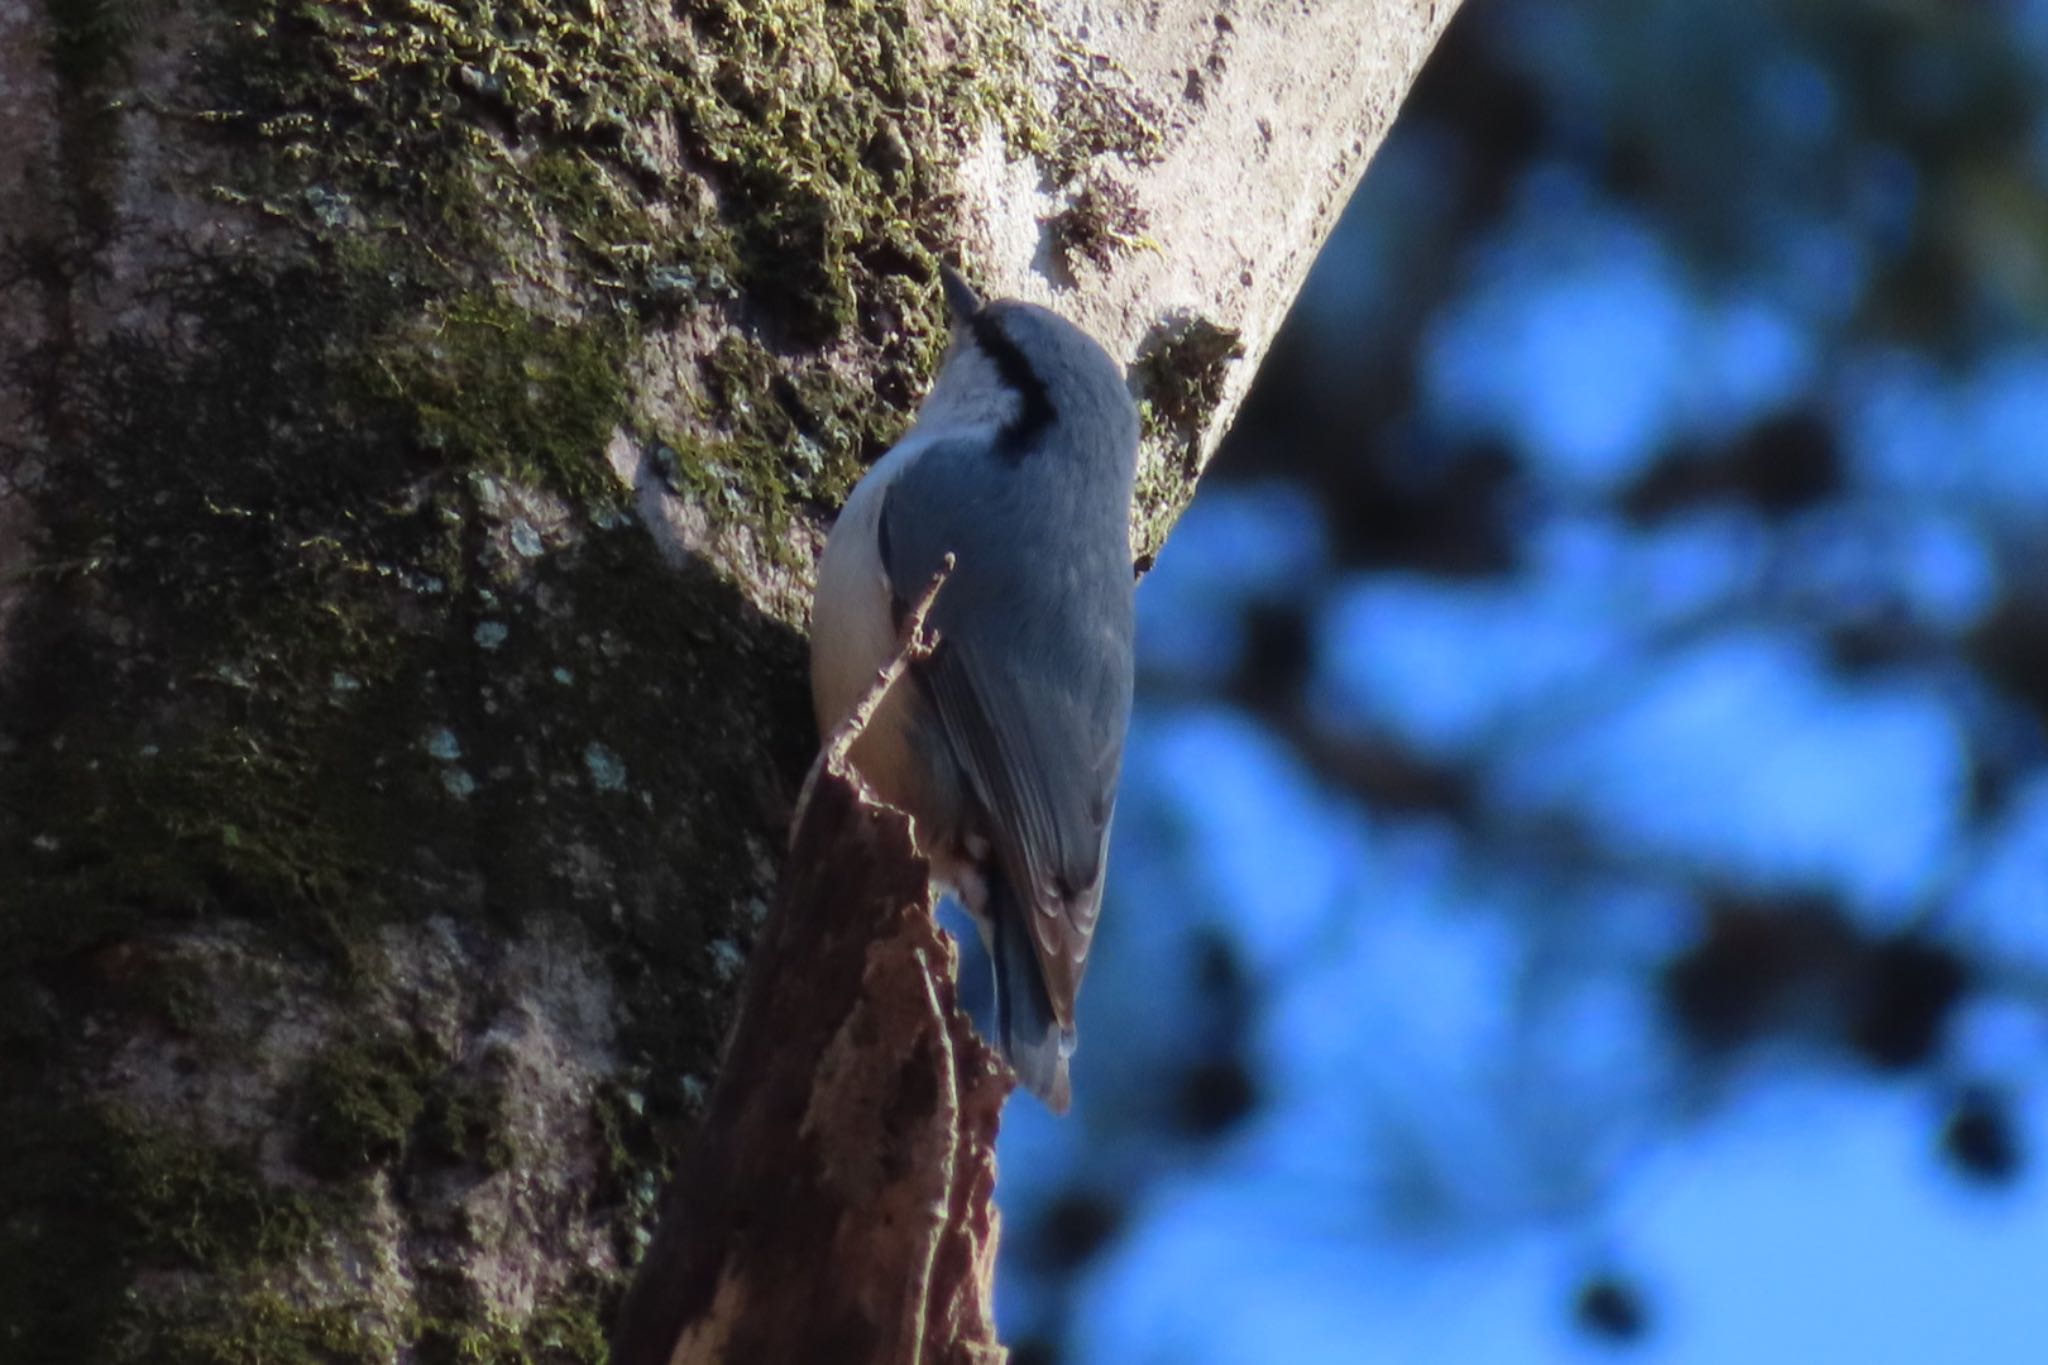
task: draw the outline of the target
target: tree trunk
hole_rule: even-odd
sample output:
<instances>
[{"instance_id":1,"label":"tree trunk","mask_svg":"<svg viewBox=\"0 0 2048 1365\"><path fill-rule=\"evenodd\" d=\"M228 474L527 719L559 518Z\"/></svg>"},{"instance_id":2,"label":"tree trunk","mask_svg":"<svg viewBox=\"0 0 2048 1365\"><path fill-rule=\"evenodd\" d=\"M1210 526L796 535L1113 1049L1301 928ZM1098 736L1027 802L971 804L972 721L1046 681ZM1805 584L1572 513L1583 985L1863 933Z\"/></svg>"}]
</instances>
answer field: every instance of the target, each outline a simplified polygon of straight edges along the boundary
<instances>
[{"instance_id":1,"label":"tree trunk","mask_svg":"<svg viewBox=\"0 0 2048 1365\"><path fill-rule=\"evenodd\" d=\"M955 254L986 289L1053 301L1130 359L1149 420L1135 546L1155 552L1294 290L1451 6L1399 0L1330 7L1046 4L471 0L0 0L0 934L0 1359L40 1362L594 1361L619 1287L648 1238L658 1187L701 1118L812 747L801 638L812 559L849 484L906 423L944 342L933 262Z\"/></svg>"}]
</instances>

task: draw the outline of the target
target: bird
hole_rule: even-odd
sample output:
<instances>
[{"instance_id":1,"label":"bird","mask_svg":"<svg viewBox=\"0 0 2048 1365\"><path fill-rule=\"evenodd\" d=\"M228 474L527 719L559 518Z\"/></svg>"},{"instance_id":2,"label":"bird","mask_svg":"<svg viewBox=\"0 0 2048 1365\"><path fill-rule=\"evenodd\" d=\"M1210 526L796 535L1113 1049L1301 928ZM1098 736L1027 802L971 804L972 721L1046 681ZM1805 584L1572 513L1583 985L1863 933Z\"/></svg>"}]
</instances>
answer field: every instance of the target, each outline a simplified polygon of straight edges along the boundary
<instances>
[{"instance_id":1,"label":"bird","mask_svg":"<svg viewBox=\"0 0 2048 1365\"><path fill-rule=\"evenodd\" d=\"M1083 329L1046 308L1014 299L983 300L956 270L942 264L940 280L951 323L949 348L910 429L857 482L830 533L819 563L811 626L811 690L821 736L846 723L881 671L905 649L912 610L944 569L924 623L932 647L915 653L849 749L849 761L876 798L907 813L937 890L952 893L972 918L994 969L994 1041L1020 1081L1058 1115L1070 1108L1076 1003L1099 915L1133 690L1134 572L1129 527L1141 421L1120 365Z\"/></svg>"}]
</instances>

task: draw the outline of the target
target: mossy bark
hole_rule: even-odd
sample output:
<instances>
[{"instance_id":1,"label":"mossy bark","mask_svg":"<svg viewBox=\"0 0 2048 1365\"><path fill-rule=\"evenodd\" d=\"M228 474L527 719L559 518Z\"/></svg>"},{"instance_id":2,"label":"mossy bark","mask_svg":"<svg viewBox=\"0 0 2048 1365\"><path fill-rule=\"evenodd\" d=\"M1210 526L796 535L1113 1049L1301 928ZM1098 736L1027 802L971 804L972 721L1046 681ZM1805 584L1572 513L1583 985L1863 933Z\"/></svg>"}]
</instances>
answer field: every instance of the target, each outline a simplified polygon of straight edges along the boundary
<instances>
[{"instance_id":1,"label":"mossy bark","mask_svg":"<svg viewBox=\"0 0 2048 1365\"><path fill-rule=\"evenodd\" d=\"M612 1301L646 1238L657 1189L701 1111L812 742L802 674L805 579L830 510L907 419L943 341L932 267L963 240L995 241L993 191L961 168L987 152L1083 202L1106 167L1158 165L1186 122L1051 9L923 1L10 0L0 19L0 533L0 1357L41 1362L594 1361ZM1164 374L1142 545L1153 548L1236 397L1272 319L1232 315L1196 328L1163 310L1125 336L1203 337L1198 375ZM1433 6L1378 91L1388 113L1440 20ZM1098 264L1143 236L1129 214L1087 237Z\"/></svg>"}]
</instances>

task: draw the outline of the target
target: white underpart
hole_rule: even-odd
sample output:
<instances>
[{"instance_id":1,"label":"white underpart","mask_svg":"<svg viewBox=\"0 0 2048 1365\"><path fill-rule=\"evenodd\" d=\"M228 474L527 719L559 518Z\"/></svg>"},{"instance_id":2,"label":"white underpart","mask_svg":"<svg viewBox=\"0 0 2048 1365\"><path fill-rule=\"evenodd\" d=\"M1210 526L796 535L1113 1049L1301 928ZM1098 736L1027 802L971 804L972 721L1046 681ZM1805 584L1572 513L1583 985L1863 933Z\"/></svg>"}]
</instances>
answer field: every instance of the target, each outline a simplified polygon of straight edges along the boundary
<instances>
[{"instance_id":1,"label":"white underpart","mask_svg":"<svg viewBox=\"0 0 2048 1365\"><path fill-rule=\"evenodd\" d=\"M813 701L820 733L825 734L849 716L900 646L892 611L892 588L879 551L879 523L889 486L906 471L929 442L914 431L885 454L858 483L836 521L819 564L811 627L811 662Z\"/></svg>"},{"instance_id":2,"label":"white underpart","mask_svg":"<svg viewBox=\"0 0 2048 1365\"><path fill-rule=\"evenodd\" d=\"M820 561L811 628L811 666L814 707L821 736L849 716L902 645L892 608L895 592L880 556L879 523L890 487L935 440L976 434L981 423L960 424L923 422L872 466L853 491L834 526ZM897 689L876 711L849 755L875 796L910 813L921 851L931 860L933 883L959 900L981 927L986 947L986 884L974 861L989 855L987 840L971 835L965 849L933 846L929 838L931 788L907 739L914 715L907 681L899 681Z\"/></svg>"}]
</instances>

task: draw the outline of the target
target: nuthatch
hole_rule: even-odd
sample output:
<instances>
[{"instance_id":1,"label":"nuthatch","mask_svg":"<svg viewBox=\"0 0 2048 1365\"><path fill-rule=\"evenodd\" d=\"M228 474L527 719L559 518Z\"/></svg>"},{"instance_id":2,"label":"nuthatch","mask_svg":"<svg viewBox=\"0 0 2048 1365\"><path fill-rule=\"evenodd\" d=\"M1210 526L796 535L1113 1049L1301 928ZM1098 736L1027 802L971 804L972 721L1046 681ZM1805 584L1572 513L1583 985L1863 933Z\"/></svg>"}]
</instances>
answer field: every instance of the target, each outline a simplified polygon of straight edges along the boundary
<instances>
[{"instance_id":1,"label":"nuthatch","mask_svg":"<svg viewBox=\"0 0 2048 1365\"><path fill-rule=\"evenodd\" d=\"M1140 421L1118 365L1096 341L1051 311L1015 300L984 303L954 271L941 267L954 341L912 428L858 483L834 527L820 563L812 622L811 671L816 720L826 735L852 713L880 671L903 649L907 614L952 554L954 558L925 623L938 642L889 693L850 752L853 764L880 798L908 813L937 885L954 893L974 918L995 967L997 1042L1022 1081L1056 1113L1070 1104L1068 1059L1075 1045L1075 1003L1098 913L1133 684L1133 564L1128 531Z\"/></svg>"}]
</instances>

